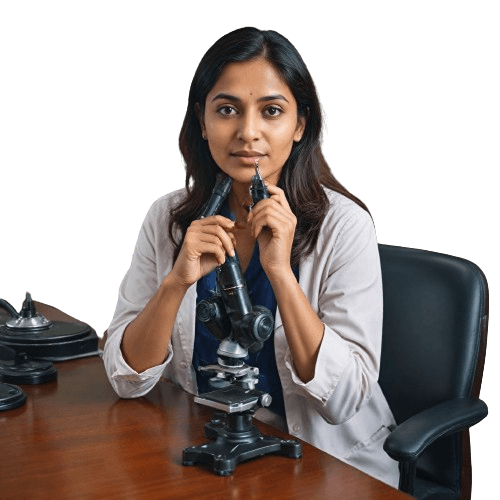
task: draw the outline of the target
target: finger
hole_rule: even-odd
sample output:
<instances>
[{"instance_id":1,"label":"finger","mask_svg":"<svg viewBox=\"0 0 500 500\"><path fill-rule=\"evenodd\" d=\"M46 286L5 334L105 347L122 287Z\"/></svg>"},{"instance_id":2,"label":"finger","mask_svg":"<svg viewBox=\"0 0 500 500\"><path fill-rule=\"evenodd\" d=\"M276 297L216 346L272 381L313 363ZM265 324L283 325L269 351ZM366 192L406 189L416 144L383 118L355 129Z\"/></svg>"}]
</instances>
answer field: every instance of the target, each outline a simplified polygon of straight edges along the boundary
<instances>
[{"instance_id":1,"label":"finger","mask_svg":"<svg viewBox=\"0 0 500 500\"><path fill-rule=\"evenodd\" d=\"M236 246L236 238L231 229L227 234L231 239L231 241L233 245L233 250Z\"/></svg>"},{"instance_id":2,"label":"finger","mask_svg":"<svg viewBox=\"0 0 500 500\"><path fill-rule=\"evenodd\" d=\"M209 231L213 232L215 228L220 228L224 231L229 231L234 228L235 222L225 217L221 216L212 216L206 218L197 220L192 222L188 228L188 232L191 231L198 232Z\"/></svg>"},{"instance_id":3,"label":"finger","mask_svg":"<svg viewBox=\"0 0 500 500\"><path fill-rule=\"evenodd\" d=\"M215 235L207 233L195 234L193 239L188 244L188 255L191 255L195 259L199 259L208 254L217 254L217 260L220 261L220 256L227 254L220 239Z\"/></svg>"},{"instance_id":4,"label":"finger","mask_svg":"<svg viewBox=\"0 0 500 500\"><path fill-rule=\"evenodd\" d=\"M211 235L219 239L226 252L234 257L234 249L235 245L234 236L232 238L230 235L225 229L218 224L212 223L214 224L208 223L210 224L202 224L197 225L193 228L192 235L194 239L198 238L203 240L203 235ZM232 223L230 230L234 228L234 222L227 219Z\"/></svg>"},{"instance_id":5,"label":"finger","mask_svg":"<svg viewBox=\"0 0 500 500\"><path fill-rule=\"evenodd\" d=\"M284 212L273 211L267 210L268 211L263 211L255 216L252 223L252 233L255 238L257 238L264 228L268 228L272 231L273 235L286 234L291 234L294 232L296 223L293 214L289 214Z\"/></svg>"},{"instance_id":6,"label":"finger","mask_svg":"<svg viewBox=\"0 0 500 500\"><path fill-rule=\"evenodd\" d=\"M247 218L247 223L251 223L257 216L263 213L272 212L276 211L279 212L288 213L292 214L291 210L287 207L285 207L280 203L278 199L274 198L270 198L261 201L251 210Z\"/></svg>"},{"instance_id":7,"label":"finger","mask_svg":"<svg viewBox=\"0 0 500 500\"><path fill-rule=\"evenodd\" d=\"M219 225L225 229L231 229L234 225L234 221L228 218L221 215L215 215L213 216L206 217L193 222L193 223L201 226L214 225Z\"/></svg>"},{"instance_id":8,"label":"finger","mask_svg":"<svg viewBox=\"0 0 500 500\"><path fill-rule=\"evenodd\" d=\"M204 233L213 235L219 239L222 245L225 250L229 255L234 256L234 250L235 244L234 235L231 233L229 233L219 225L204 226ZM231 228L232 230L235 224Z\"/></svg>"},{"instance_id":9,"label":"finger","mask_svg":"<svg viewBox=\"0 0 500 500\"><path fill-rule=\"evenodd\" d=\"M252 217L253 221L257 218L270 216L273 217L277 217L285 221L292 221L296 218L292 211L282 206L277 200L273 199L268 199L265 204L264 204L253 212Z\"/></svg>"},{"instance_id":10,"label":"finger","mask_svg":"<svg viewBox=\"0 0 500 500\"><path fill-rule=\"evenodd\" d=\"M271 197L270 198L280 202L278 203L289 210L290 210L289 204L284 191L280 188L274 185L270 185L272 184L266 186Z\"/></svg>"},{"instance_id":11,"label":"finger","mask_svg":"<svg viewBox=\"0 0 500 500\"><path fill-rule=\"evenodd\" d=\"M217 244L213 243L206 243L204 246L204 254L213 254L218 264L219 265L225 264L224 263L226 259L226 254L223 249L222 247Z\"/></svg>"}]
</instances>

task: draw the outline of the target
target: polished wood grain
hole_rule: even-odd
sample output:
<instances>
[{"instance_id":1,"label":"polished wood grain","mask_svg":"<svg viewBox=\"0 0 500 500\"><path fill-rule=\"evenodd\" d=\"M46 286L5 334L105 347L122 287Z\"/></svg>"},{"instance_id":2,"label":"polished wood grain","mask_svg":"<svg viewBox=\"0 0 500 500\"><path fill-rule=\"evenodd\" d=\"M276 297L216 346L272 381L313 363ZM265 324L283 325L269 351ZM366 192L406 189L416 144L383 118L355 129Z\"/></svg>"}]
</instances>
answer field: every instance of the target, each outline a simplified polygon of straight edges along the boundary
<instances>
[{"instance_id":1,"label":"polished wood grain","mask_svg":"<svg viewBox=\"0 0 500 500\"><path fill-rule=\"evenodd\" d=\"M109 386L100 357L84 359L57 363L58 380L37 386L23 386L28 398L26 406L0 413L0 499L188 499L207 498L230 499L314 499L401 499L409 497L304 443L303 458L298 460L277 456L261 457L238 465L232 477L219 477L203 466L186 467L181 465L182 449L205 442L203 425L211 418L212 410L194 403L191 396L170 383L161 382L145 397L133 400L119 399ZM262 433L281 436L285 434L259 423Z\"/></svg>"}]
</instances>

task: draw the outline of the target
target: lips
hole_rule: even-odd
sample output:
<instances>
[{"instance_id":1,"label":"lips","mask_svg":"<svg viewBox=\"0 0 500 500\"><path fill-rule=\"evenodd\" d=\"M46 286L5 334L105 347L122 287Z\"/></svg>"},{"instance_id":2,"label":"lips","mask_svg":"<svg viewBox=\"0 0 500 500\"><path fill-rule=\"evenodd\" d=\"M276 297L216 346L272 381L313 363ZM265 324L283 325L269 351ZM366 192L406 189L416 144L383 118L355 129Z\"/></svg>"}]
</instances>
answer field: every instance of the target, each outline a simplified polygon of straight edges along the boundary
<instances>
[{"instance_id":1,"label":"lips","mask_svg":"<svg viewBox=\"0 0 500 500\"><path fill-rule=\"evenodd\" d=\"M260 162L262 158L266 154L257 151L253 151L242 150L231 154L236 157L240 163L244 165L253 166L256 162Z\"/></svg>"},{"instance_id":2,"label":"lips","mask_svg":"<svg viewBox=\"0 0 500 500\"><path fill-rule=\"evenodd\" d=\"M258 163L260 164L261 157L249 157L239 156L241 157L236 157L239 164L247 166L254 168L254 166Z\"/></svg>"},{"instance_id":3,"label":"lips","mask_svg":"<svg viewBox=\"0 0 500 500\"><path fill-rule=\"evenodd\" d=\"M232 155L235 156L246 158L252 158L261 157L265 154L257 151L249 150L251 151L243 150L242 150L232 153Z\"/></svg>"}]
</instances>

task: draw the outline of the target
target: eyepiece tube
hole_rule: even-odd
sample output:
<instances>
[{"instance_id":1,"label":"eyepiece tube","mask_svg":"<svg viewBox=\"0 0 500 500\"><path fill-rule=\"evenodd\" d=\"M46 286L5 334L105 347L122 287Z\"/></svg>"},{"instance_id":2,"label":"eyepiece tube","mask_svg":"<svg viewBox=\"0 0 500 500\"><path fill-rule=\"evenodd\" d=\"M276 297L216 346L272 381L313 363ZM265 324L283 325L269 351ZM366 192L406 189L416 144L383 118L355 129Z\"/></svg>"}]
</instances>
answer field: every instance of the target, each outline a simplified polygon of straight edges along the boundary
<instances>
[{"instance_id":1,"label":"eyepiece tube","mask_svg":"<svg viewBox=\"0 0 500 500\"><path fill-rule=\"evenodd\" d=\"M218 173L216 180L216 184L212 192L212 194L204 209L200 218L202 218L217 214L222 204L228 195L231 189L232 183L232 178L224 174Z\"/></svg>"}]
</instances>

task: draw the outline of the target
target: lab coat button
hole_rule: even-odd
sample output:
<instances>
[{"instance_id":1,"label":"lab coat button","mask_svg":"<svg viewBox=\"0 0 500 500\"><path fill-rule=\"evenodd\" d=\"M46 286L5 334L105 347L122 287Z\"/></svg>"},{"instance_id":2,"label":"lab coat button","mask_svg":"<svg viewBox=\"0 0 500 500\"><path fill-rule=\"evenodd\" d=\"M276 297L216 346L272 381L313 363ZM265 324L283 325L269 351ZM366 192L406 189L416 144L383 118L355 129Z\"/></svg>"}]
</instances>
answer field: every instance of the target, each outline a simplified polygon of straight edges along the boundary
<instances>
[{"instance_id":1,"label":"lab coat button","mask_svg":"<svg viewBox=\"0 0 500 500\"><path fill-rule=\"evenodd\" d=\"M187 364L186 362L182 362L181 361L180 366L182 369L186 369L188 365Z\"/></svg>"},{"instance_id":2,"label":"lab coat button","mask_svg":"<svg viewBox=\"0 0 500 500\"><path fill-rule=\"evenodd\" d=\"M294 426L293 424L293 431L297 433L301 431L301 426L299 424L295 424Z\"/></svg>"}]
</instances>

